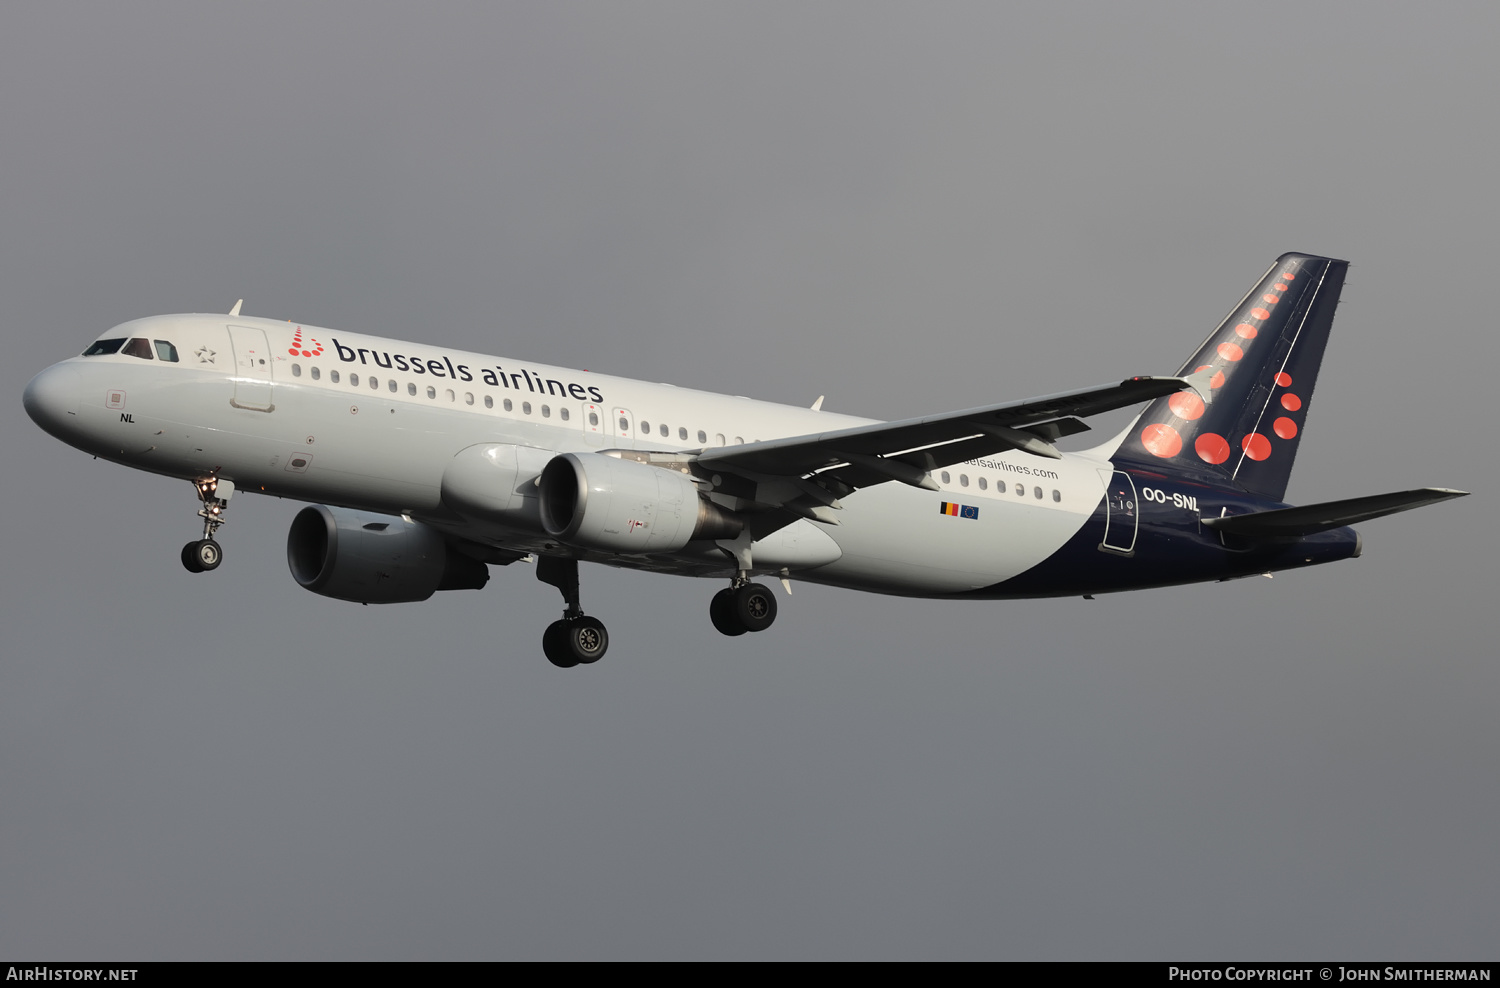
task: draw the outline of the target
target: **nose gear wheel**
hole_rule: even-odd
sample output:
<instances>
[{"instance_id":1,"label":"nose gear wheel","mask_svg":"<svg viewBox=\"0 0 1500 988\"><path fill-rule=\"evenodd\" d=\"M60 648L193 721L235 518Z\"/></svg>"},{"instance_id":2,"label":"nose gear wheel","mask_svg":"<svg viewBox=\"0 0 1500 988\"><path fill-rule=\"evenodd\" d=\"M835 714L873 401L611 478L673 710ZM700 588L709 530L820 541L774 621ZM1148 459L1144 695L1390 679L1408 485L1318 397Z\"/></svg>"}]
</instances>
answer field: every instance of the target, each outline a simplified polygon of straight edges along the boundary
<instances>
[{"instance_id":1,"label":"nose gear wheel","mask_svg":"<svg viewBox=\"0 0 1500 988\"><path fill-rule=\"evenodd\" d=\"M203 504L198 514L204 521L202 539L187 543L181 550L180 559L185 569L193 573L212 571L222 563L223 549L213 538L219 527L226 523L224 515L229 499L234 491L234 484L229 481L211 477L194 482L195 490Z\"/></svg>"}]
</instances>

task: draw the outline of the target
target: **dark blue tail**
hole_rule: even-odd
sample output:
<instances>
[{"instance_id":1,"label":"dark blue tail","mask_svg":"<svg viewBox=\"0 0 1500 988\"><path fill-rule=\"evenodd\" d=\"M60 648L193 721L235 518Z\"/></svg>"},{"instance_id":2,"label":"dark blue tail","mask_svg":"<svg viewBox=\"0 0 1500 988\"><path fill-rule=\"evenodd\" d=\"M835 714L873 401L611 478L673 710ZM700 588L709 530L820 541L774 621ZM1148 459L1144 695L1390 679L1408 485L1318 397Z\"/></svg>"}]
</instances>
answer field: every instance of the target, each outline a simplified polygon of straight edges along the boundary
<instances>
[{"instance_id":1,"label":"dark blue tail","mask_svg":"<svg viewBox=\"0 0 1500 988\"><path fill-rule=\"evenodd\" d=\"M1349 262L1292 252L1280 258L1179 372L1180 377L1210 368L1214 371L1208 403L1191 391L1183 391L1148 405L1113 457L1134 461L1155 469L1165 467L1237 483L1247 490L1282 501L1308 413L1315 383Z\"/></svg>"}]
</instances>

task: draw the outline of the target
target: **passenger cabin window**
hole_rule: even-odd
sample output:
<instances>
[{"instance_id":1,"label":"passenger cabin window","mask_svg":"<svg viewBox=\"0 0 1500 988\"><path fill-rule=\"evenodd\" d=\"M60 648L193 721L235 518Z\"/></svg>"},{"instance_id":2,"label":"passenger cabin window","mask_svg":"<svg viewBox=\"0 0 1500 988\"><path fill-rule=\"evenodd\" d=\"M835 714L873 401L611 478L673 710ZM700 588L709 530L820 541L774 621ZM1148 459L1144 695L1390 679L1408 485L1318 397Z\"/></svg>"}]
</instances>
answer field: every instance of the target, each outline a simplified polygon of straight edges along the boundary
<instances>
[{"instance_id":1,"label":"passenger cabin window","mask_svg":"<svg viewBox=\"0 0 1500 988\"><path fill-rule=\"evenodd\" d=\"M338 370L334 369L330 371L330 382L336 384L340 382L340 375Z\"/></svg>"},{"instance_id":2,"label":"passenger cabin window","mask_svg":"<svg viewBox=\"0 0 1500 988\"><path fill-rule=\"evenodd\" d=\"M669 437L670 430L668 425L662 423L659 428L660 435L664 438Z\"/></svg>"},{"instance_id":3,"label":"passenger cabin window","mask_svg":"<svg viewBox=\"0 0 1500 988\"><path fill-rule=\"evenodd\" d=\"M301 369L300 364L294 362L291 367L293 377L300 377L302 372Z\"/></svg>"},{"instance_id":4,"label":"passenger cabin window","mask_svg":"<svg viewBox=\"0 0 1500 988\"><path fill-rule=\"evenodd\" d=\"M169 362L178 362L179 360L177 349L171 342L162 340L155 340L154 343L158 359Z\"/></svg>"},{"instance_id":5,"label":"passenger cabin window","mask_svg":"<svg viewBox=\"0 0 1500 988\"><path fill-rule=\"evenodd\" d=\"M492 409L494 405L493 397L490 395L484 395L484 404L487 409Z\"/></svg>"},{"instance_id":6,"label":"passenger cabin window","mask_svg":"<svg viewBox=\"0 0 1500 988\"><path fill-rule=\"evenodd\" d=\"M564 421L568 421L570 417L569 409L565 406L561 406L559 410L560 418Z\"/></svg>"},{"instance_id":7,"label":"passenger cabin window","mask_svg":"<svg viewBox=\"0 0 1500 988\"><path fill-rule=\"evenodd\" d=\"M120 350L124 354L148 360L153 359L151 348L149 341L139 338L133 338Z\"/></svg>"},{"instance_id":8,"label":"passenger cabin window","mask_svg":"<svg viewBox=\"0 0 1500 988\"><path fill-rule=\"evenodd\" d=\"M407 386L407 392L409 396L417 396L417 387L415 383L409 382Z\"/></svg>"},{"instance_id":9,"label":"passenger cabin window","mask_svg":"<svg viewBox=\"0 0 1500 988\"><path fill-rule=\"evenodd\" d=\"M320 377L320 368L314 365L311 369L311 378L314 380L318 380Z\"/></svg>"},{"instance_id":10,"label":"passenger cabin window","mask_svg":"<svg viewBox=\"0 0 1500 988\"><path fill-rule=\"evenodd\" d=\"M707 444L707 436L706 432L702 430L698 430L697 435L697 441L701 444Z\"/></svg>"},{"instance_id":11,"label":"passenger cabin window","mask_svg":"<svg viewBox=\"0 0 1500 988\"><path fill-rule=\"evenodd\" d=\"M99 340L92 344L82 355L84 356L107 355L117 353L126 341L122 338L117 339Z\"/></svg>"},{"instance_id":12,"label":"passenger cabin window","mask_svg":"<svg viewBox=\"0 0 1500 988\"><path fill-rule=\"evenodd\" d=\"M688 439L688 431L686 427L678 427L679 440L684 441Z\"/></svg>"}]
</instances>

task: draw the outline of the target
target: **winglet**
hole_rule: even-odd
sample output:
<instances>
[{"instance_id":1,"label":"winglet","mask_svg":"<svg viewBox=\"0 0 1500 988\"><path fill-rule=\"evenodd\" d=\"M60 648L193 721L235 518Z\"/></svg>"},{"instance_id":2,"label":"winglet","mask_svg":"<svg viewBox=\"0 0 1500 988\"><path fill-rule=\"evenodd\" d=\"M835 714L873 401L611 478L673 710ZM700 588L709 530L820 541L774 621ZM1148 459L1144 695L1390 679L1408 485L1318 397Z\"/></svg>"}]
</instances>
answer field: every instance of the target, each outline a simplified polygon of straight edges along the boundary
<instances>
[{"instance_id":1,"label":"winglet","mask_svg":"<svg viewBox=\"0 0 1500 988\"><path fill-rule=\"evenodd\" d=\"M821 394L810 406L812 410L821 410L821 409L825 396Z\"/></svg>"},{"instance_id":2,"label":"winglet","mask_svg":"<svg viewBox=\"0 0 1500 988\"><path fill-rule=\"evenodd\" d=\"M1181 378L1186 387L1190 387L1198 394L1205 404L1212 404L1212 380L1216 373L1214 367L1206 367L1191 375Z\"/></svg>"},{"instance_id":3,"label":"winglet","mask_svg":"<svg viewBox=\"0 0 1500 988\"><path fill-rule=\"evenodd\" d=\"M241 309L244 300L241 299L237 301L228 314L234 317L238 317L241 313Z\"/></svg>"}]
</instances>

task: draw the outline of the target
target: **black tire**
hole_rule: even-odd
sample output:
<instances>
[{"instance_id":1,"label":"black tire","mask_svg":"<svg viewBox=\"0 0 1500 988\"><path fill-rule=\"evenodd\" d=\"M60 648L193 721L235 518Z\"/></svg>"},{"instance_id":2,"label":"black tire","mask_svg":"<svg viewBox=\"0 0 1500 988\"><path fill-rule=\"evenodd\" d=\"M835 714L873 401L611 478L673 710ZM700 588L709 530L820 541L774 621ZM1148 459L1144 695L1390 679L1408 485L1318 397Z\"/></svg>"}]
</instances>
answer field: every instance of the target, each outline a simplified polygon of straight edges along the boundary
<instances>
[{"instance_id":1,"label":"black tire","mask_svg":"<svg viewBox=\"0 0 1500 988\"><path fill-rule=\"evenodd\" d=\"M565 638L569 651L578 663L591 664L603 657L608 647L608 634L602 622L595 618L584 616L569 622Z\"/></svg>"},{"instance_id":2,"label":"black tire","mask_svg":"<svg viewBox=\"0 0 1500 988\"><path fill-rule=\"evenodd\" d=\"M578 664L578 659L574 657L566 642L569 622L558 620L549 625L544 633L543 640L543 647L545 655L552 664L560 668L570 668Z\"/></svg>"},{"instance_id":3,"label":"black tire","mask_svg":"<svg viewBox=\"0 0 1500 988\"><path fill-rule=\"evenodd\" d=\"M749 632L763 631L771 626L777 615L777 603L771 590L762 584L752 583L740 587L734 591L734 614L738 621Z\"/></svg>"},{"instance_id":4,"label":"black tire","mask_svg":"<svg viewBox=\"0 0 1500 988\"><path fill-rule=\"evenodd\" d=\"M205 539L194 543L194 562L204 571L211 571L217 568L222 561L223 555L222 549L217 542L211 539Z\"/></svg>"},{"instance_id":5,"label":"black tire","mask_svg":"<svg viewBox=\"0 0 1500 988\"><path fill-rule=\"evenodd\" d=\"M197 542L189 542L183 546L180 555L181 562L185 569L191 573L199 573L203 572L203 567L197 562L196 555Z\"/></svg>"},{"instance_id":6,"label":"black tire","mask_svg":"<svg viewBox=\"0 0 1500 988\"><path fill-rule=\"evenodd\" d=\"M732 588L724 588L713 596L710 606L710 617L714 626L721 634L733 637L745 634L749 630L739 622L735 612L734 596L735 592Z\"/></svg>"}]
</instances>

